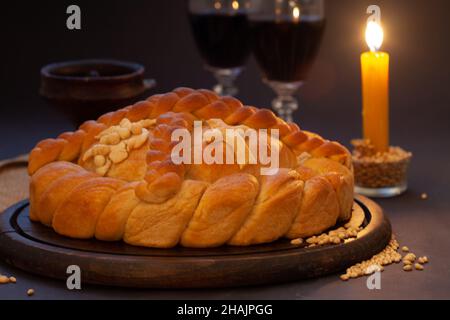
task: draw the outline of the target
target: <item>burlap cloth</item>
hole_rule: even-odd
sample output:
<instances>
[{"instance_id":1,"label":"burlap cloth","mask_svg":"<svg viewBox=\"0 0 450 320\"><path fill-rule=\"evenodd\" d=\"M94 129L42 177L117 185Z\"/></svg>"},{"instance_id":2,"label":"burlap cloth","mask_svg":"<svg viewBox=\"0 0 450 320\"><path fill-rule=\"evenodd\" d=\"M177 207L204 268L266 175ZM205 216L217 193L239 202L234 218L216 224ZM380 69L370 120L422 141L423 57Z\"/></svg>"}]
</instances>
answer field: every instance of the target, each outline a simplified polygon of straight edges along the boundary
<instances>
[{"instance_id":1,"label":"burlap cloth","mask_svg":"<svg viewBox=\"0 0 450 320\"><path fill-rule=\"evenodd\" d=\"M27 154L13 159L9 159L0 161L0 213L4 211L7 208L21 200L28 198L29 178L27 172Z\"/></svg>"}]
</instances>

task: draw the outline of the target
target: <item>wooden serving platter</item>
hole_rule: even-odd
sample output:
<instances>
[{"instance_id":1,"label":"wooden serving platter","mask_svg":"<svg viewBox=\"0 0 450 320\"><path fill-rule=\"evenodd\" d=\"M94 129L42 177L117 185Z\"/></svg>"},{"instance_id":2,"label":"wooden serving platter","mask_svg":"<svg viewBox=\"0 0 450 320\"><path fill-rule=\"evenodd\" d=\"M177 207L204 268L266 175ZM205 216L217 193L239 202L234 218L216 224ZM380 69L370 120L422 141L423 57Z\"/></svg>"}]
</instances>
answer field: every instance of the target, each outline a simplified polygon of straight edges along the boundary
<instances>
[{"instance_id":1,"label":"wooden serving platter","mask_svg":"<svg viewBox=\"0 0 450 320\"><path fill-rule=\"evenodd\" d=\"M157 249L134 247L121 242L104 242L96 240L76 240L63 237L41 224L31 222L28 217L29 202L24 200L6 210L0 217L0 258L14 266L35 274L60 279L67 279L66 269L70 265L78 265L81 269L82 283L87 283L131 287L156 288L205 288L242 286L285 282L320 276L341 271L353 264L369 258L383 249L391 239L391 225L379 206L365 197L356 196L354 210L362 210L364 216L363 229L354 241L335 245L319 246L309 248L293 245L287 240L281 240L270 244L241 247L226 246L209 249L192 249L179 247L171 249Z\"/></svg>"}]
</instances>

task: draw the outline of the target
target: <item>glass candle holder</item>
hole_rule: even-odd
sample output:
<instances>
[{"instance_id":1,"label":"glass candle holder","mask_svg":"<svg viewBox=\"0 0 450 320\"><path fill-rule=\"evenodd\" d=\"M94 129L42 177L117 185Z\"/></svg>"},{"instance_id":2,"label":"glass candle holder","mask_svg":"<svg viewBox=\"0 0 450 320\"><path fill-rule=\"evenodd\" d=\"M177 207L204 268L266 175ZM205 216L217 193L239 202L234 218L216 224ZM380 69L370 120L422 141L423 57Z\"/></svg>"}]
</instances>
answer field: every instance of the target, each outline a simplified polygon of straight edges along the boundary
<instances>
[{"instance_id":1,"label":"glass candle holder","mask_svg":"<svg viewBox=\"0 0 450 320\"><path fill-rule=\"evenodd\" d=\"M352 144L354 148L352 157L353 159L355 182L355 191L360 194L371 197L391 197L399 195L406 191L408 187L407 179L409 164L412 157L412 153L406 151L399 147L395 147L391 146L387 152L377 152L368 140L353 140Z\"/></svg>"}]
</instances>

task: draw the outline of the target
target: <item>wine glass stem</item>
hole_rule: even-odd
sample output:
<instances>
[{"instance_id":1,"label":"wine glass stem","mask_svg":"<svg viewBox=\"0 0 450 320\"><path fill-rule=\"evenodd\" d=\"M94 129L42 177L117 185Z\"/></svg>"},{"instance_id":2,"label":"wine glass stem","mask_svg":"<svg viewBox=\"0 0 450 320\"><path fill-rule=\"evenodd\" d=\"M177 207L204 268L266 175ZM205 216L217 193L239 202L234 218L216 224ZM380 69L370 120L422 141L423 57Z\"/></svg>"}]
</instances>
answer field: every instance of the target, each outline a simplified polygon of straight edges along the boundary
<instances>
[{"instance_id":1,"label":"wine glass stem","mask_svg":"<svg viewBox=\"0 0 450 320\"><path fill-rule=\"evenodd\" d=\"M238 90L234 83L237 78L242 71L242 67L240 67L225 69L207 67L207 69L211 70L218 82L213 88L216 93L223 96L235 96L238 92Z\"/></svg>"},{"instance_id":2,"label":"wine glass stem","mask_svg":"<svg viewBox=\"0 0 450 320\"><path fill-rule=\"evenodd\" d=\"M298 109L298 102L294 97L290 96L279 96L272 101L272 105L274 109L280 117L286 121L291 122L293 121L293 112Z\"/></svg>"},{"instance_id":3,"label":"wine glass stem","mask_svg":"<svg viewBox=\"0 0 450 320\"><path fill-rule=\"evenodd\" d=\"M273 89L276 92L277 96L272 102L272 106L279 116L286 121L291 122L293 121L293 112L298 109L298 101L294 96L302 84L302 82L287 83L272 81L267 81L268 83Z\"/></svg>"}]
</instances>

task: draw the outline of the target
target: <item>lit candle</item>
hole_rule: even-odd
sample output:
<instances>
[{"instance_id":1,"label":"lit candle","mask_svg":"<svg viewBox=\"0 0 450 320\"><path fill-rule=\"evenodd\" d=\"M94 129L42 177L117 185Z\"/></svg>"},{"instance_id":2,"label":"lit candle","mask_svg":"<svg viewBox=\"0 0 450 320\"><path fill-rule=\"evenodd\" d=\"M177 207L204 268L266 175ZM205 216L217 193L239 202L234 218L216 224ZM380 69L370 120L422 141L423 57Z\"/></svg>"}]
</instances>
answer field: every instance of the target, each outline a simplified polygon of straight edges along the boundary
<instances>
[{"instance_id":1,"label":"lit candle","mask_svg":"<svg viewBox=\"0 0 450 320\"><path fill-rule=\"evenodd\" d=\"M389 56L387 53L378 51L383 41L383 31L380 25L374 21L369 21L367 25L366 34L366 40L371 52L366 52L361 55L362 78L362 95L363 109L362 113L363 121L363 133L364 139L370 140L376 151L385 152L389 150Z\"/></svg>"}]
</instances>

